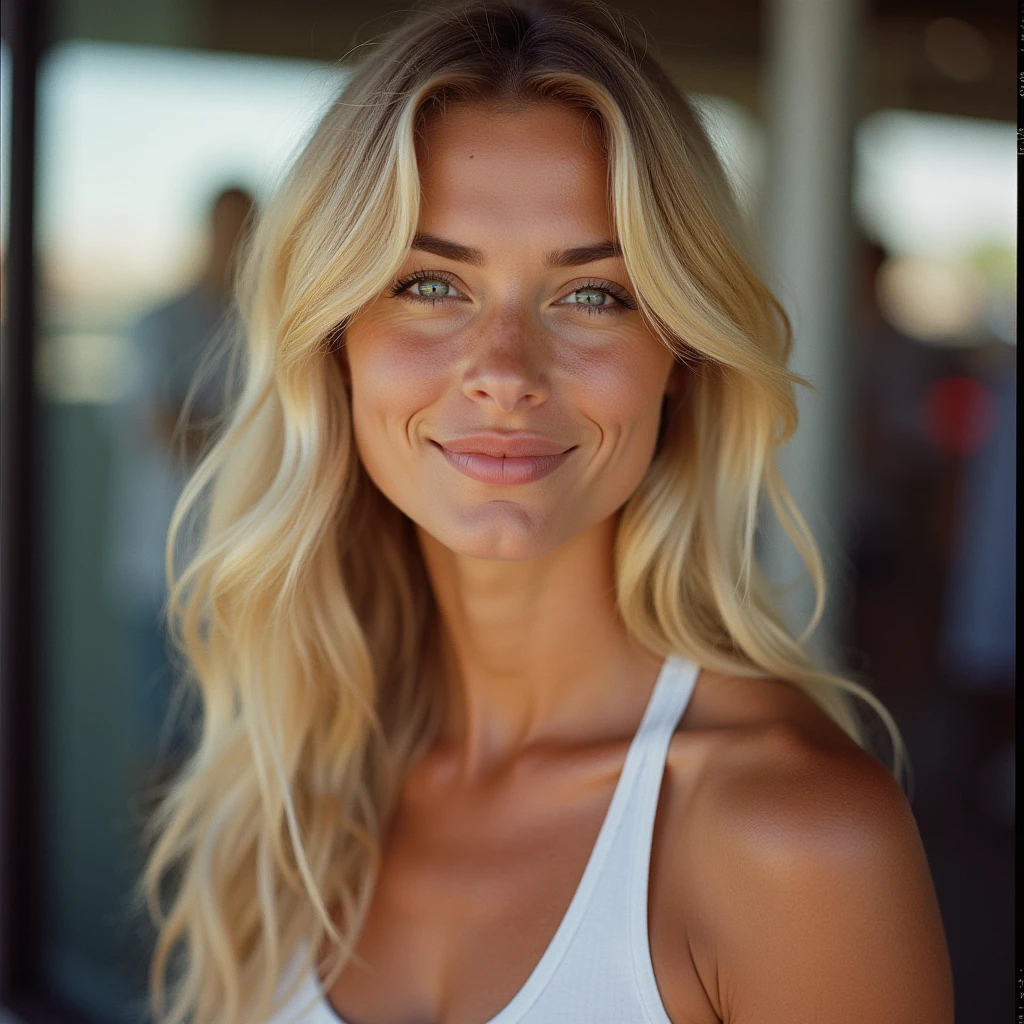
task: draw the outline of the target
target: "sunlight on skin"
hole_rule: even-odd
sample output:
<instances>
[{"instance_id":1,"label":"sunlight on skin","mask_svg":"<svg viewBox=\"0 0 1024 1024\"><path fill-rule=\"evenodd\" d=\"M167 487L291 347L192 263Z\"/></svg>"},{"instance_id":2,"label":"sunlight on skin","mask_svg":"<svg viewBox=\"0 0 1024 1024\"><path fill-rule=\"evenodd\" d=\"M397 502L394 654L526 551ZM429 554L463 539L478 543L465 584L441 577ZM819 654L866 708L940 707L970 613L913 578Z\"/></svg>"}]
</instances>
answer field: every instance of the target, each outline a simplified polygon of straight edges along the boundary
<instances>
[{"instance_id":1,"label":"sunlight on skin","mask_svg":"<svg viewBox=\"0 0 1024 1024\"><path fill-rule=\"evenodd\" d=\"M434 129L421 153L423 201L418 231L482 251L482 267L412 249L399 279L425 270L444 276L411 284L400 296L377 298L347 331L347 350L354 381L353 414L360 456L383 493L451 551L481 559L520 560L542 557L614 513L636 488L652 457L672 355L644 324L640 313L603 291L581 297L577 289L607 282L631 299L634 293L620 256L571 267L547 269L544 257L550 251L615 239L608 211L605 161L598 142L580 115L562 107L536 107L518 114L500 115L501 131L495 131L495 113L459 108ZM534 432L576 449L567 461L544 479L523 485L501 487L465 478L429 443L489 430Z\"/></svg>"},{"instance_id":2,"label":"sunlight on skin","mask_svg":"<svg viewBox=\"0 0 1024 1024\"><path fill-rule=\"evenodd\" d=\"M648 652L637 652L615 614L611 556L617 512L637 488L654 454L664 394L680 384L673 356L643 320L621 255L608 254L571 266L550 266L552 252L616 241L608 200L606 162L598 136L582 115L563 106L534 105L513 113L459 105L431 127L419 151L422 199L418 233L478 251L472 264L459 249L410 250L393 287L370 303L348 328L344 350L359 454L379 490L415 522L456 657L467 711L466 763L488 758L482 748L507 750L552 720L573 721L572 731L588 729L584 705L621 715L624 678L653 676L657 669ZM459 473L434 443L488 431L526 431L574 449L544 478L514 485L481 482Z\"/></svg>"}]
</instances>

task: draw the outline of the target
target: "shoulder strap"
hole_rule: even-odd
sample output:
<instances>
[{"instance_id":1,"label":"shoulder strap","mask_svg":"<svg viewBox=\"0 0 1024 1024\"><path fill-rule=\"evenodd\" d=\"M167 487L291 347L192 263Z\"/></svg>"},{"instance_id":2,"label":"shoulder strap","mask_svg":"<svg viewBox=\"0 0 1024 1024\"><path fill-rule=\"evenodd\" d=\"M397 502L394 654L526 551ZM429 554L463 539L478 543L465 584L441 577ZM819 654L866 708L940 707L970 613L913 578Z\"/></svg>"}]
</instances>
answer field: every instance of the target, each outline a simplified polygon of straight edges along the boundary
<instances>
[{"instance_id":1,"label":"shoulder strap","mask_svg":"<svg viewBox=\"0 0 1024 1024\"><path fill-rule=\"evenodd\" d=\"M670 742L689 703L701 667L687 657L673 654L669 656L669 670L666 674L649 725L649 733L644 744L644 756L639 769L631 823L634 829L631 871L633 892L643 894L643 907L646 911L646 895L654 824Z\"/></svg>"},{"instance_id":2,"label":"shoulder strap","mask_svg":"<svg viewBox=\"0 0 1024 1024\"><path fill-rule=\"evenodd\" d=\"M640 993L652 1020L660 1020L661 1002L654 976L650 953L648 933L648 884L653 831L670 742L689 703L700 671L700 666L689 658L673 654L670 658L671 670L666 679L656 720L651 724L651 733L645 745L644 758L639 770L631 823L633 831L630 844L628 922L628 938L635 976L640 988Z\"/></svg>"}]
</instances>

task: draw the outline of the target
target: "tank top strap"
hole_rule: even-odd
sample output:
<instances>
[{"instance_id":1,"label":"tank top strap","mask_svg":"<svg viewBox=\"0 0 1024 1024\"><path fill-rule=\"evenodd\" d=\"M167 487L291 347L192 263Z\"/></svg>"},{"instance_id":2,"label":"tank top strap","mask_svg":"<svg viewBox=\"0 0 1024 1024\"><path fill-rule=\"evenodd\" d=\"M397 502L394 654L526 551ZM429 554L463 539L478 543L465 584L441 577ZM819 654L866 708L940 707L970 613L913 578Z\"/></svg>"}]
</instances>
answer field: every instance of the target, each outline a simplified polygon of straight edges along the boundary
<instances>
[{"instance_id":1,"label":"tank top strap","mask_svg":"<svg viewBox=\"0 0 1024 1024\"><path fill-rule=\"evenodd\" d=\"M687 657L673 653L666 658L665 668L658 680L646 714L637 735L638 754L632 793L629 800L630 866L633 889L641 882L645 885L648 872L654 825L668 751L672 737L689 702L701 667Z\"/></svg>"},{"instance_id":2,"label":"tank top strap","mask_svg":"<svg viewBox=\"0 0 1024 1024\"><path fill-rule=\"evenodd\" d=\"M628 924L627 933L634 973L649 1021L666 1020L654 975L648 936L648 905L649 873L654 827L670 742L689 703L701 667L686 656L671 654L669 658L669 671L665 676L652 716L630 808L628 870Z\"/></svg>"},{"instance_id":3,"label":"tank top strap","mask_svg":"<svg viewBox=\"0 0 1024 1024\"><path fill-rule=\"evenodd\" d=\"M644 765L640 773L654 771L660 773L658 766L651 766L650 761L661 761L663 767L669 743L687 706L699 672L699 666L689 658L679 654L669 653L658 679L638 731L638 738L645 747Z\"/></svg>"},{"instance_id":4,"label":"tank top strap","mask_svg":"<svg viewBox=\"0 0 1024 1024\"><path fill-rule=\"evenodd\" d=\"M610 1024L643 1019L648 1024L671 1024L661 1002L653 972L647 934L648 872L654 822L669 743L694 689L700 666L682 655L670 654L665 660L631 742L600 831L573 898L549 944L522 987L487 1024L561 1024L568 1020L586 1020L592 1024ZM345 1024L322 995L316 974L308 971L290 1009L295 1014L301 1004L306 1014L276 1016L271 1024Z\"/></svg>"}]
</instances>

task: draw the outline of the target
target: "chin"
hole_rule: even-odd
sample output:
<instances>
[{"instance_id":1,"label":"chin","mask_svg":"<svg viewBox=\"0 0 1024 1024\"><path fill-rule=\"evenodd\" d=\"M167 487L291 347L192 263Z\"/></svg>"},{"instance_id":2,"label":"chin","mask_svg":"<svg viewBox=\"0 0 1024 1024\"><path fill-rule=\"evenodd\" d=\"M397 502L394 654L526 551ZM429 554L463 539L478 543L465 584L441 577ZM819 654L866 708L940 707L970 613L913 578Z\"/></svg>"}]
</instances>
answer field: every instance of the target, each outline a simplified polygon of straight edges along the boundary
<instances>
[{"instance_id":1,"label":"chin","mask_svg":"<svg viewBox=\"0 0 1024 1024\"><path fill-rule=\"evenodd\" d=\"M564 540L545 517L512 502L490 502L482 508L454 512L443 521L423 522L420 526L436 540L455 553L467 557L484 560L517 562L541 558L557 548Z\"/></svg>"}]
</instances>

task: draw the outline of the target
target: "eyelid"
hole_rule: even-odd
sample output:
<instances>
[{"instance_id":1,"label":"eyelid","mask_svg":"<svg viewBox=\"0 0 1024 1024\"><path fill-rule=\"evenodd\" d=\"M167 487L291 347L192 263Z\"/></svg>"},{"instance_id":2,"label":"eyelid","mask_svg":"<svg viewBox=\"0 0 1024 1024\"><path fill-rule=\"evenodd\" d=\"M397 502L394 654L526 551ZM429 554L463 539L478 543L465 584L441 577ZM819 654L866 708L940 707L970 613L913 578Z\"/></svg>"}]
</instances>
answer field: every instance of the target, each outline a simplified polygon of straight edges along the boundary
<instances>
[{"instance_id":1,"label":"eyelid","mask_svg":"<svg viewBox=\"0 0 1024 1024\"><path fill-rule=\"evenodd\" d=\"M387 293L389 297L396 297L402 294L416 282L426 280L436 280L447 284L459 292L459 296L448 296L431 299L425 296L416 296L427 301L441 301L445 298L466 298L461 292L460 286L456 282L455 276L446 271L420 269L401 276L390 288Z\"/></svg>"}]
</instances>

